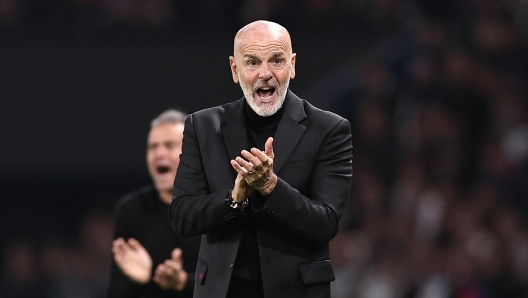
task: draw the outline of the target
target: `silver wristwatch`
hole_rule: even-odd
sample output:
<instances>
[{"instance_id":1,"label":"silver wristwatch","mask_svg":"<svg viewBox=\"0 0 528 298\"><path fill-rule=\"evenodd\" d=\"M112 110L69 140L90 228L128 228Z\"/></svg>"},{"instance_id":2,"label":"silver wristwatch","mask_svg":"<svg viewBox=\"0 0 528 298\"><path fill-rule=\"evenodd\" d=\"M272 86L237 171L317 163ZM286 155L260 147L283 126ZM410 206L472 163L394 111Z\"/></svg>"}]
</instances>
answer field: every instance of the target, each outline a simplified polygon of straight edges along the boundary
<instances>
[{"instance_id":1,"label":"silver wristwatch","mask_svg":"<svg viewBox=\"0 0 528 298\"><path fill-rule=\"evenodd\" d=\"M229 206L230 207L234 209L238 209L243 211L243 210L249 203L249 202L248 198L241 202L240 203L235 200L234 199L232 196L232 189L230 189L227 197L226 198L226 202Z\"/></svg>"}]
</instances>

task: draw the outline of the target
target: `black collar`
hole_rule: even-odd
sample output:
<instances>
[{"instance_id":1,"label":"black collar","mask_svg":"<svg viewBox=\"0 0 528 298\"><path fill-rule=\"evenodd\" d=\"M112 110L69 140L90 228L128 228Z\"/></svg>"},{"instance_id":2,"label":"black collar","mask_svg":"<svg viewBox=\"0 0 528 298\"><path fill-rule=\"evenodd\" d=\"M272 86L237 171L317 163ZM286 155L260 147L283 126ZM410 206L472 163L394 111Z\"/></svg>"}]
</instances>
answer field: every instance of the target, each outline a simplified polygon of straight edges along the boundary
<instances>
[{"instance_id":1,"label":"black collar","mask_svg":"<svg viewBox=\"0 0 528 298\"><path fill-rule=\"evenodd\" d=\"M275 124L276 126L279 123L281 118L284 111L284 108L282 107L274 114L270 116L266 117L261 116L256 113L249 105L246 100L245 105L244 103L244 108L246 116L246 121L248 126L266 126ZM287 99L285 99L283 106L286 104Z\"/></svg>"}]
</instances>

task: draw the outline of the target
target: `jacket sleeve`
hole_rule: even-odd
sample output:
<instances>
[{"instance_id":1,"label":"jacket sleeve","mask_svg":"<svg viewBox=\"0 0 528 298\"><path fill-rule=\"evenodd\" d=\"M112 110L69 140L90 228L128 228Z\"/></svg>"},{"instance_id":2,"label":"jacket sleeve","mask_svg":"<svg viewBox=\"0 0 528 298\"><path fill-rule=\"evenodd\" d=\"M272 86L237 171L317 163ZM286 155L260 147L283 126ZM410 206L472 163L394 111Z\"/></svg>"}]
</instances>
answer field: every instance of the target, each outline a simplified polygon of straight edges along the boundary
<instances>
[{"instance_id":1,"label":"jacket sleeve","mask_svg":"<svg viewBox=\"0 0 528 298\"><path fill-rule=\"evenodd\" d=\"M303 239L313 242L324 243L332 239L337 233L339 220L344 206L350 195L352 179L352 138L350 124L346 119L341 119L326 136L319 149L315 165L312 171L310 181L310 190L306 196L301 193L279 177L277 185L266 201L261 210L254 210L261 216L273 222L281 228Z\"/></svg>"},{"instance_id":2,"label":"jacket sleeve","mask_svg":"<svg viewBox=\"0 0 528 298\"><path fill-rule=\"evenodd\" d=\"M122 273L112 256L110 275L110 279L107 294L107 298L139 298L143 296L144 288L145 286L132 281ZM121 237L127 239L131 236L130 230L130 226L128 222L130 220L124 207L123 200L121 200L116 206L114 214L114 239Z\"/></svg>"},{"instance_id":3,"label":"jacket sleeve","mask_svg":"<svg viewBox=\"0 0 528 298\"><path fill-rule=\"evenodd\" d=\"M138 298L143 296L143 285L135 283L122 274L122 273L113 260L112 259L110 281L107 293L107 298Z\"/></svg>"},{"instance_id":4,"label":"jacket sleeve","mask_svg":"<svg viewBox=\"0 0 528 298\"><path fill-rule=\"evenodd\" d=\"M241 215L239 211L231 208L225 203L225 199L228 195L230 187L211 193L208 186L208 182L205 173L199 145L193 122L193 114L187 117L184 130L184 136L180 161L175 180L173 201L169 207L168 213L171 224L179 236L194 236L224 229L236 223Z\"/></svg>"}]
</instances>

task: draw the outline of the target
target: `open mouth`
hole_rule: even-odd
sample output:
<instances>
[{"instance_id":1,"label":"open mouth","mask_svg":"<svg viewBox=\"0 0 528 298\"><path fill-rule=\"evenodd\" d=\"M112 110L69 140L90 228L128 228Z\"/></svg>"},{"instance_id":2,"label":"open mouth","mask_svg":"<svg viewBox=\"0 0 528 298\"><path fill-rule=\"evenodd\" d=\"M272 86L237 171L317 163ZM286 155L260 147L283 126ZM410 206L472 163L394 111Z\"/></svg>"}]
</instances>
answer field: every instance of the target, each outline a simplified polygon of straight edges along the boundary
<instances>
[{"instance_id":1,"label":"open mouth","mask_svg":"<svg viewBox=\"0 0 528 298\"><path fill-rule=\"evenodd\" d=\"M156 169L157 173L160 174L164 174L169 173L170 169L170 167L166 166L157 166Z\"/></svg>"},{"instance_id":2,"label":"open mouth","mask_svg":"<svg viewBox=\"0 0 528 298\"><path fill-rule=\"evenodd\" d=\"M267 99L271 98L274 94L275 93L275 89L274 87L266 86L267 87L262 87L257 89L256 92L260 99Z\"/></svg>"}]
</instances>

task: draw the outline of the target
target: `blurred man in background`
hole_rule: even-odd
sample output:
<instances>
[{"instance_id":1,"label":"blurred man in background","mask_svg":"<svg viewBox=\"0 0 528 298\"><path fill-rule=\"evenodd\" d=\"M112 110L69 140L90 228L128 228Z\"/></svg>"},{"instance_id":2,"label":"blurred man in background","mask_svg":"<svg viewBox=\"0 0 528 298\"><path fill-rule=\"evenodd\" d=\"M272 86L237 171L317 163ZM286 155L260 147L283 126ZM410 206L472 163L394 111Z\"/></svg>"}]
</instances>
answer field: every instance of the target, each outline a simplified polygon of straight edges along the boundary
<instances>
[{"instance_id":1,"label":"blurred man in background","mask_svg":"<svg viewBox=\"0 0 528 298\"><path fill-rule=\"evenodd\" d=\"M167 216L167 209L172 200L173 184L179 162L186 114L172 109L164 112L152 121L147 144L147 162L149 173L153 181L153 185L149 185L122 197L115 206L115 225L114 240L112 250L114 256L111 271L111 278L108 294L108 298L125 297L166 297L191 298L193 293L194 274L199 246L199 238L195 237L182 239L176 235L169 223Z\"/></svg>"}]
</instances>

